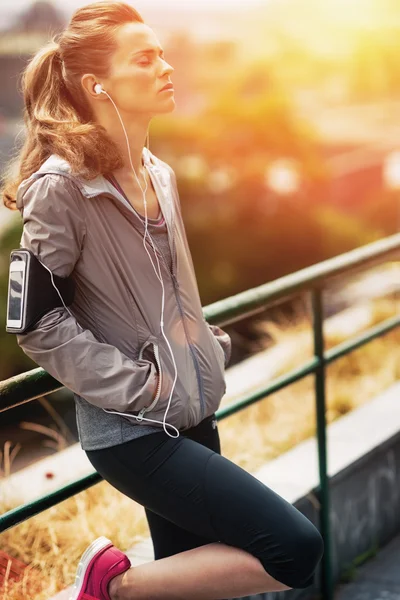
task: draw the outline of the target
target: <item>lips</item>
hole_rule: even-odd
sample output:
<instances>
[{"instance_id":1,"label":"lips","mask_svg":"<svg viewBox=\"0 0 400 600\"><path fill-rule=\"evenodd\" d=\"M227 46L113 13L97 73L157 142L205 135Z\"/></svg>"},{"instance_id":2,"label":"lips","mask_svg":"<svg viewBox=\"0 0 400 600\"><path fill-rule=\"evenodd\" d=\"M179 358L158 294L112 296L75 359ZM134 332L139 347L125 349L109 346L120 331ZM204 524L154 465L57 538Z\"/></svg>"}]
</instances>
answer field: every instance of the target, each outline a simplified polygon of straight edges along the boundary
<instances>
[{"instance_id":1,"label":"lips","mask_svg":"<svg viewBox=\"0 0 400 600\"><path fill-rule=\"evenodd\" d=\"M174 89L173 86L173 84L172 83L168 83L167 85L163 87L160 91L166 90L169 89Z\"/></svg>"}]
</instances>

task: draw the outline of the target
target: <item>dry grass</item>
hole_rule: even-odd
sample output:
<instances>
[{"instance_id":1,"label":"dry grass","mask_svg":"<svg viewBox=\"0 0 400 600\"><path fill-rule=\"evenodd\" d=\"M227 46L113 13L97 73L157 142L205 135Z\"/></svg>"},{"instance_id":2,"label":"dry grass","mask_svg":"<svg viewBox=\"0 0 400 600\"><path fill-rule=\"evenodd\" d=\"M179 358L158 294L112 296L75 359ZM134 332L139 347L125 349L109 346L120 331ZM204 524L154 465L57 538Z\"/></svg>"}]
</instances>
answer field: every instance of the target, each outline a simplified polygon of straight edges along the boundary
<instances>
[{"instance_id":1,"label":"dry grass","mask_svg":"<svg viewBox=\"0 0 400 600\"><path fill-rule=\"evenodd\" d=\"M2 550L28 564L23 580L0 591L0 600L24 600L29 599L46 600L73 582L77 563L86 546L97 536L106 535L123 551L149 535L144 509L105 482L97 485L0 535L0 546ZM252 473L266 462L315 433L314 378L310 376L286 389L272 395L237 415L232 416L219 424L223 454ZM330 422L373 398L400 378L400 330L397 329L330 365L327 370L327 418ZM267 324L268 331L278 342L296 334L296 351L282 367L282 373L298 366L312 355L312 341L308 319L304 316L299 322L279 326ZM394 302L380 300L375 302L370 326L394 315ZM11 472L12 456L9 443L0 457L4 477ZM326 349L343 342L343 337L326 334ZM3 513L11 506L1 506Z\"/></svg>"},{"instance_id":2,"label":"dry grass","mask_svg":"<svg viewBox=\"0 0 400 600\"><path fill-rule=\"evenodd\" d=\"M244 411L230 417L219 424L224 454L247 470L253 472L264 464L315 433L316 428L314 376L308 376L289 387L267 397ZM328 423L369 401L400 378L400 330L398 329L375 340L333 363L327 367L326 391L327 419ZM312 337L308 320L304 318L289 329L285 323L281 328L274 324L267 325L268 332L279 342L292 335L296 335L295 350L285 362L278 376L298 367L313 356ZM370 327L394 315L394 303L388 300L379 300L373 306ZM345 341L342 336L325 333L325 350L329 349Z\"/></svg>"}]
</instances>

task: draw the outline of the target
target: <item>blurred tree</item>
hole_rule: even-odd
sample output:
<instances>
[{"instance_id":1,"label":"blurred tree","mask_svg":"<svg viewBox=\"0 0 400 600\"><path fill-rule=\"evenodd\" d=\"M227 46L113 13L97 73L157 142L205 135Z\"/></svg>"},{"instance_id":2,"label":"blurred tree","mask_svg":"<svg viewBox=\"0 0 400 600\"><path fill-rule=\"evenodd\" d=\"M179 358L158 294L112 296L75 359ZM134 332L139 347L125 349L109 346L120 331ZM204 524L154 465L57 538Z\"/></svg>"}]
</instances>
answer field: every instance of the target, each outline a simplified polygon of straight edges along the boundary
<instances>
[{"instance_id":1,"label":"blurred tree","mask_svg":"<svg viewBox=\"0 0 400 600\"><path fill-rule=\"evenodd\" d=\"M360 218L365 225L370 228L373 227L378 228L381 232L382 237L394 234L400 232L400 190L376 190L367 196Z\"/></svg>"},{"instance_id":2,"label":"blurred tree","mask_svg":"<svg viewBox=\"0 0 400 600\"><path fill-rule=\"evenodd\" d=\"M358 101L373 101L386 99L400 93L400 65L399 61L400 45L399 27L394 27L390 29L381 29L360 33L352 58L349 64L349 86L352 99Z\"/></svg>"}]
</instances>

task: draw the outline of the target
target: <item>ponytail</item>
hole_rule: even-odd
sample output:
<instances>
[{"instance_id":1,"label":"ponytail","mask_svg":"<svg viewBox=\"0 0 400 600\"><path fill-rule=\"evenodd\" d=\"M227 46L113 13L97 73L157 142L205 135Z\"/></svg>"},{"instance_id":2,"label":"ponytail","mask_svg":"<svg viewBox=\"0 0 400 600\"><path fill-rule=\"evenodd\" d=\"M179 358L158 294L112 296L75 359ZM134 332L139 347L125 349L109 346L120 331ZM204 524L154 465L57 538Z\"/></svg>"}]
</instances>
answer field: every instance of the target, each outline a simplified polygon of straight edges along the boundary
<instances>
[{"instance_id":1,"label":"ponytail","mask_svg":"<svg viewBox=\"0 0 400 600\"><path fill-rule=\"evenodd\" d=\"M53 96L54 106L55 107L63 86L62 81L62 65L60 49L57 43L53 40L38 52L33 58L24 72L22 77L24 97L25 115L25 119L32 122L36 119L40 121L40 106L46 106L50 96Z\"/></svg>"}]
</instances>

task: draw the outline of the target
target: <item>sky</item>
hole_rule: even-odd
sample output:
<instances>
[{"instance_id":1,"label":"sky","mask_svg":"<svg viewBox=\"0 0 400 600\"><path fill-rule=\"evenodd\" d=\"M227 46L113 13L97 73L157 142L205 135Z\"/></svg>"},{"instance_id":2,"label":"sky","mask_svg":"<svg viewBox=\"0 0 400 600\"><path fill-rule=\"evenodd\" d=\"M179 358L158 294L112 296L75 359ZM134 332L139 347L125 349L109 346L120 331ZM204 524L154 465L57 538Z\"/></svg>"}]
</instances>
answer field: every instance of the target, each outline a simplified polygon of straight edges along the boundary
<instances>
[{"instance_id":1,"label":"sky","mask_svg":"<svg viewBox=\"0 0 400 600\"><path fill-rule=\"evenodd\" d=\"M257 5L264 4L272 0L191 0L168 0L168 5L176 9L180 8L186 11L192 8L195 10L202 9L211 10L219 10L223 8L229 10L238 10ZM2 13L5 12L16 13L26 8L32 3L31 0L1 0L0 4ZM90 2L90 0L52 0L53 4L58 8L66 12L72 12L77 8ZM144 11L148 8L153 8L162 7L165 9L166 4L165 0L134 0L128 2L138 9Z\"/></svg>"},{"instance_id":2,"label":"sky","mask_svg":"<svg viewBox=\"0 0 400 600\"><path fill-rule=\"evenodd\" d=\"M279 2L281 0L166 0L133 0L125 0L130 4L135 7L146 21L151 22L158 9L164 14L169 7L175 16L181 11L185 16L198 12L207 13L227 11L233 13L250 10L255 7L262 6L275 2ZM0 13L1 29L6 28L12 25L17 15L27 9L33 0L0 0ZM48 0L61 12L69 19L73 12L79 7L90 3L93 0Z\"/></svg>"}]
</instances>

